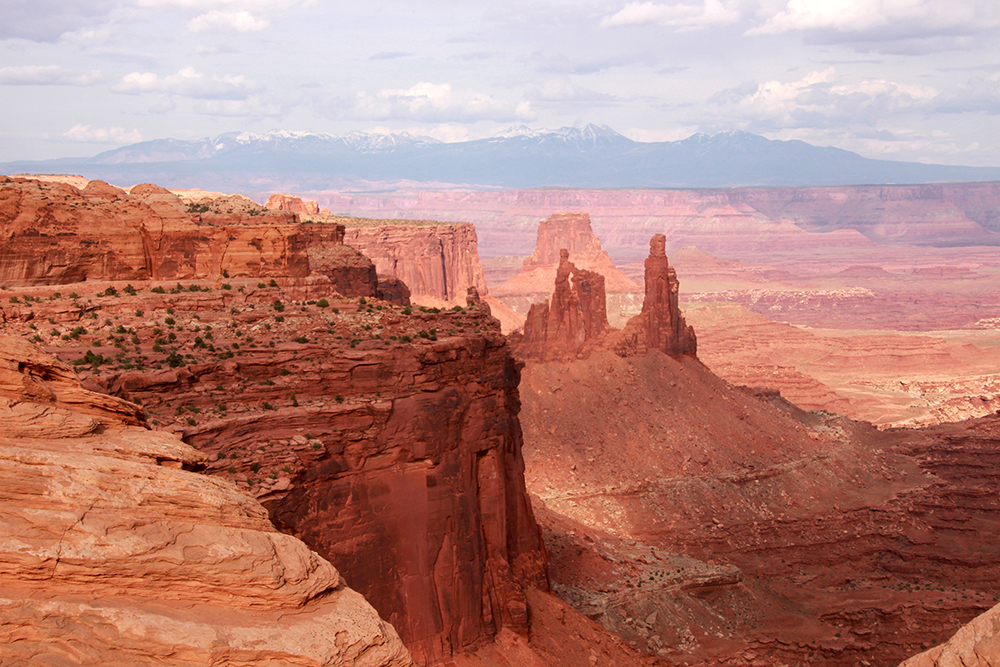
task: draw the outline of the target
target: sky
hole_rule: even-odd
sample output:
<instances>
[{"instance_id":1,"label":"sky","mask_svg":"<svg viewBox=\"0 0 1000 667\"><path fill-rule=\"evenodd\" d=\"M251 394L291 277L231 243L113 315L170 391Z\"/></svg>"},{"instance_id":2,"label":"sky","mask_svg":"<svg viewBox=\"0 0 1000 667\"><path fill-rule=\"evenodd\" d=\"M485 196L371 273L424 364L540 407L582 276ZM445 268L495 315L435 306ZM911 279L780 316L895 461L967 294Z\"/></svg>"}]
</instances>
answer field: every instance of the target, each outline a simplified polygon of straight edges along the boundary
<instances>
[{"instance_id":1,"label":"sky","mask_svg":"<svg viewBox=\"0 0 1000 667\"><path fill-rule=\"evenodd\" d=\"M539 129L602 123L637 141L665 141L738 129L777 139L794 139L856 151L867 157L980 166L1000 166L1000 3L996 0L691 0L684 2L601 0L361 0L0 0L0 161L87 156L145 139L197 139L232 131L409 132L451 142L484 138L517 124Z\"/></svg>"}]
</instances>

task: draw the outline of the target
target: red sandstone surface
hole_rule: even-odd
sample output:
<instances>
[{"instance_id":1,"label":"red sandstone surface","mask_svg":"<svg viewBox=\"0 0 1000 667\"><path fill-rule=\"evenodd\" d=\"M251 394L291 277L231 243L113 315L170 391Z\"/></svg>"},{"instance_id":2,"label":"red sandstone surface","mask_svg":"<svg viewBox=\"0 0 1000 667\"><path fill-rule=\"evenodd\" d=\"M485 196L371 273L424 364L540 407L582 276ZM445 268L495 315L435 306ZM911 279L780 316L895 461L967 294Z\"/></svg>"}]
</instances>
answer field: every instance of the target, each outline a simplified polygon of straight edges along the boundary
<instances>
[{"instance_id":1,"label":"red sandstone surface","mask_svg":"<svg viewBox=\"0 0 1000 667\"><path fill-rule=\"evenodd\" d=\"M196 664L409 666L414 664L397 636L362 597L347 587L334 567L296 539L275 530L260 504L228 482L191 472L207 458L172 434L148 430L137 405L82 389L71 368L15 337L0 333L0 638L0 663L7 665L68 664L192 665Z\"/></svg>"},{"instance_id":2,"label":"red sandstone surface","mask_svg":"<svg viewBox=\"0 0 1000 667\"><path fill-rule=\"evenodd\" d=\"M334 279L345 270L363 285L375 264L314 236L272 253L273 283L250 273L238 277L194 273L184 281L104 280L108 253L81 261L89 281L47 286L38 276L77 280L36 261L32 276L16 272L37 229L66 233L95 217L127 220L135 197L170 202L154 185L125 192L96 182L57 203L46 190L12 217L25 232L5 247L7 264L23 282L4 292L1 318L8 330L34 339L81 370L86 386L141 401L148 419L197 446L208 470L258 497L282 530L305 539L372 601L421 661L462 665L772 665L777 664L890 665L946 637L996 601L1000 556L989 539L1000 523L994 467L1000 454L997 417L925 430L881 432L839 417L804 413L770 390L736 390L698 362L677 307L677 280L658 240L642 272L658 318L638 317L631 329L654 342L623 356L600 350L571 362L530 362L521 372L488 310L474 299L454 309L405 308L370 296L347 298ZM726 280L764 281L775 292L828 290L830 255L821 257L811 286L781 267L726 264ZM231 206L200 224L251 228L259 208L237 198L207 197L196 206ZM917 280L965 279L968 273L919 264L911 273ZM843 281L886 278L867 263L837 269ZM917 340L913 352L944 360L961 348ZM190 265L211 246L184 241L172 246ZM722 220L755 217L731 202L709 212ZM165 217L144 210L133 217L130 229ZM186 209L175 229L200 226ZM547 594L546 561L554 589L571 607ZM306 273L294 262L279 264L304 249ZM91 230L76 237L117 247ZM79 197L108 202L84 210ZM772 325L756 322L766 340ZM986 261L968 272L989 272Z\"/></svg>"},{"instance_id":3,"label":"red sandstone surface","mask_svg":"<svg viewBox=\"0 0 1000 667\"><path fill-rule=\"evenodd\" d=\"M951 634L958 626L995 603L1000 556L989 536L999 520L992 469L998 454L998 418L919 431L879 432L847 420L808 415L764 392L773 405L722 382L691 356L675 359L653 352L626 359L607 353L569 362L529 363L523 372L522 391L527 481L546 535L554 590L578 608L647 653L687 665L892 665Z\"/></svg>"},{"instance_id":4,"label":"red sandstone surface","mask_svg":"<svg viewBox=\"0 0 1000 667\"><path fill-rule=\"evenodd\" d=\"M734 384L773 388L802 409L830 411L879 424L926 425L988 415L1000 409L1000 348L994 331L986 330L917 335L882 331L848 331L806 328L774 322L735 303L687 303L684 314L698 331L700 358L716 373Z\"/></svg>"}]
</instances>

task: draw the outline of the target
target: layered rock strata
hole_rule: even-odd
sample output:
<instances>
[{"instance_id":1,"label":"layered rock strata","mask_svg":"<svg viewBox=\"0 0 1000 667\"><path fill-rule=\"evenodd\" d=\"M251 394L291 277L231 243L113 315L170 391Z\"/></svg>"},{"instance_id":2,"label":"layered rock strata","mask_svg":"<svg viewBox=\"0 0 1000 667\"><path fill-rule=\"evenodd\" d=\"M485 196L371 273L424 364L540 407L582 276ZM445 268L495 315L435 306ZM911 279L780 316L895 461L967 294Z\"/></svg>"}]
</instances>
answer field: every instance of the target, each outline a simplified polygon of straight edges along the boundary
<instances>
[{"instance_id":1,"label":"layered rock strata","mask_svg":"<svg viewBox=\"0 0 1000 667\"><path fill-rule=\"evenodd\" d=\"M344 226L335 224L299 224L296 213L264 210L244 197L199 198L187 204L175 194L152 184L135 185L129 193L99 181L92 181L82 190L64 183L19 178L0 181L0 221L7 233L0 241L0 278L6 285L65 284L86 280L181 280L247 277L304 279L316 275L325 276L341 293L351 296L374 296L378 289L376 269L370 260L344 243Z\"/></svg>"},{"instance_id":2,"label":"layered rock strata","mask_svg":"<svg viewBox=\"0 0 1000 667\"><path fill-rule=\"evenodd\" d=\"M257 279L230 279L225 283L197 283L149 287L149 283L116 286L117 296L107 296L108 283L73 284L83 295L39 287L11 291L18 303L2 305L8 325L34 337L80 367L87 386L139 401L154 425L174 431L207 455L209 472L236 482L263 502L279 528L300 538L332 562L344 576L392 624L420 662L433 665L506 631L525 637L529 624L524 587L547 588L546 556L524 487L518 392L519 371L487 306L472 292L467 306L445 310L397 306L372 298L344 299L323 281L261 287Z\"/></svg>"},{"instance_id":3,"label":"layered rock strata","mask_svg":"<svg viewBox=\"0 0 1000 667\"><path fill-rule=\"evenodd\" d=\"M361 596L346 586L335 568L296 539L275 531L262 506L230 483L188 471L205 463L206 457L171 434L147 430L137 405L82 389L71 368L17 338L0 334L0 663L6 665L63 664L197 665L204 664L413 666L413 662L394 631Z\"/></svg>"},{"instance_id":4,"label":"layered rock strata","mask_svg":"<svg viewBox=\"0 0 1000 667\"><path fill-rule=\"evenodd\" d=\"M427 305L462 305L468 287L474 286L485 296L488 290L479 262L476 231L471 223L442 224L394 224L374 225L367 221L345 219L345 243L356 248L372 260L380 274L395 276L406 284L415 298L422 298ZM428 297L441 303L428 301Z\"/></svg>"}]
</instances>

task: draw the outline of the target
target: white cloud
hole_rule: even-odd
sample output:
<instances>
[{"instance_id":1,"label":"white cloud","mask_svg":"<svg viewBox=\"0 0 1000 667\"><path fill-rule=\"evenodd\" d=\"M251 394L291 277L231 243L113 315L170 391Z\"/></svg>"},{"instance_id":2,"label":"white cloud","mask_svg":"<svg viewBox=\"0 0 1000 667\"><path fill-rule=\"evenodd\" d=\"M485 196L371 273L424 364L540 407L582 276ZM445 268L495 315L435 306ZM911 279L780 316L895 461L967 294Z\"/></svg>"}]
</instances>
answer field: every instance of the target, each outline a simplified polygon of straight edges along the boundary
<instances>
[{"instance_id":1,"label":"white cloud","mask_svg":"<svg viewBox=\"0 0 1000 667\"><path fill-rule=\"evenodd\" d=\"M363 92L358 94L355 108L353 113L356 117L376 120L399 119L446 123L456 121L528 119L532 116L529 102L521 102L515 105L496 100L490 95L473 91L454 91L451 85L421 82L408 89L384 89L374 95Z\"/></svg>"},{"instance_id":2,"label":"white cloud","mask_svg":"<svg viewBox=\"0 0 1000 667\"><path fill-rule=\"evenodd\" d=\"M102 81L102 76L99 71L77 72L55 65L48 66L10 66L0 68L0 85L61 85L88 86Z\"/></svg>"},{"instance_id":3,"label":"white cloud","mask_svg":"<svg viewBox=\"0 0 1000 667\"><path fill-rule=\"evenodd\" d=\"M559 79L547 79L540 88L532 91L531 96L535 100L551 102L596 103L609 102L616 99L614 95L607 94L577 86L564 77Z\"/></svg>"},{"instance_id":4,"label":"white cloud","mask_svg":"<svg viewBox=\"0 0 1000 667\"><path fill-rule=\"evenodd\" d=\"M728 24L739 20L741 14L732 2L725 3L720 0L703 0L702 4L660 4L652 2L630 2L616 13L601 20L601 27L611 27L631 25L652 24L683 29L696 29L718 24Z\"/></svg>"},{"instance_id":5,"label":"white cloud","mask_svg":"<svg viewBox=\"0 0 1000 667\"><path fill-rule=\"evenodd\" d=\"M1000 72L988 76L971 79L946 95L942 95L935 107L936 111L947 113L959 113L982 112L992 115L1000 115Z\"/></svg>"},{"instance_id":6,"label":"white cloud","mask_svg":"<svg viewBox=\"0 0 1000 667\"><path fill-rule=\"evenodd\" d=\"M210 100L244 100L259 89L258 85L242 76L206 76L189 67L182 69L178 73L161 78L157 74L134 72L124 76L119 84L114 89L119 93L138 94L148 92L156 92Z\"/></svg>"},{"instance_id":7,"label":"white cloud","mask_svg":"<svg viewBox=\"0 0 1000 667\"><path fill-rule=\"evenodd\" d=\"M258 19L246 11L230 12L214 10L196 17L188 23L188 29L193 32L220 31L250 32L263 30L271 24L265 19Z\"/></svg>"},{"instance_id":8,"label":"white cloud","mask_svg":"<svg viewBox=\"0 0 1000 667\"><path fill-rule=\"evenodd\" d=\"M276 106L265 104L256 94L244 99L229 99L207 100L196 105L194 109L196 113L204 115L235 117L273 117L282 115L285 110Z\"/></svg>"},{"instance_id":9,"label":"white cloud","mask_svg":"<svg viewBox=\"0 0 1000 667\"><path fill-rule=\"evenodd\" d=\"M990 9L990 3L966 0L788 0L786 7L767 19L764 25L749 31L750 34L773 34L795 30L827 29L842 32L863 32L906 24L922 26L936 32L949 30L959 26L972 27L990 15L996 20L996 11Z\"/></svg>"},{"instance_id":10,"label":"white cloud","mask_svg":"<svg viewBox=\"0 0 1000 667\"><path fill-rule=\"evenodd\" d=\"M121 127L99 128L92 128L88 125L77 124L69 130L63 133L63 136L75 141L94 143L128 144L142 141L142 134L137 128L129 131Z\"/></svg>"},{"instance_id":11,"label":"white cloud","mask_svg":"<svg viewBox=\"0 0 1000 667\"><path fill-rule=\"evenodd\" d=\"M708 101L719 107L723 114L739 118L753 131L770 131L802 127L863 126L877 126L880 122L912 112L927 113L940 93L932 87L908 85L882 79L869 79L858 81L845 81L837 77L833 67L824 70L812 72L799 80L788 82L773 80L759 85L751 84L719 92Z\"/></svg>"}]
</instances>

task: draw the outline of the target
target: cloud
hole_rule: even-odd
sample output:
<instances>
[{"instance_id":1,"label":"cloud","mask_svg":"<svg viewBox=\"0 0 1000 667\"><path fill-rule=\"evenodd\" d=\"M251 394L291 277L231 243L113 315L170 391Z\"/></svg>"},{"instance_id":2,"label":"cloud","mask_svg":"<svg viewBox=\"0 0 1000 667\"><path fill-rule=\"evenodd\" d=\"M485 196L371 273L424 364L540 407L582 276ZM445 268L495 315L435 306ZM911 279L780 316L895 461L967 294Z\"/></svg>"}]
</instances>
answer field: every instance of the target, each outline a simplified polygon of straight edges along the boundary
<instances>
[{"instance_id":1,"label":"cloud","mask_svg":"<svg viewBox=\"0 0 1000 667\"><path fill-rule=\"evenodd\" d=\"M365 92L359 93L352 114L358 118L377 120L400 119L441 123L483 120L504 121L533 118L529 102L521 102L515 105L497 100L490 95L469 90L454 91L451 85L421 82L406 90L394 89L384 89L373 95Z\"/></svg>"},{"instance_id":2,"label":"cloud","mask_svg":"<svg viewBox=\"0 0 1000 667\"><path fill-rule=\"evenodd\" d=\"M245 99L230 99L208 100L198 103L194 108L195 113L203 115L230 117L274 117L283 115L285 110L279 107L263 103L259 96L253 95Z\"/></svg>"},{"instance_id":3,"label":"cloud","mask_svg":"<svg viewBox=\"0 0 1000 667\"><path fill-rule=\"evenodd\" d=\"M965 113L984 112L991 115L1000 115L1000 72L985 77L975 78L961 85L954 91L940 97L935 106L935 111L943 113Z\"/></svg>"},{"instance_id":4,"label":"cloud","mask_svg":"<svg viewBox=\"0 0 1000 667\"><path fill-rule=\"evenodd\" d=\"M681 29L699 29L713 25L734 23L740 19L742 13L730 2L725 3L720 0L703 0L702 4L686 4L682 3L662 4L651 2L629 2L620 11L601 20L600 27L615 27L633 25L653 24Z\"/></svg>"},{"instance_id":5,"label":"cloud","mask_svg":"<svg viewBox=\"0 0 1000 667\"><path fill-rule=\"evenodd\" d=\"M197 16L188 23L188 29L194 32L204 32L208 31L223 32L251 32L265 30L270 24L268 20L256 18L247 11L230 12L214 10L207 13Z\"/></svg>"},{"instance_id":6,"label":"cloud","mask_svg":"<svg viewBox=\"0 0 1000 667\"><path fill-rule=\"evenodd\" d=\"M157 74L134 72L124 76L119 84L114 87L115 92L130 94L138 94L150 92L157 92L201 99L224 100L244 100L261 87L242 76L206 76L189 67L181 70L176 74L161 78Z\"/></svg>"},{"instance_id":7,"label":"cloud","mask_svg":"<svg viewBox=\"0 0 1000 667\"><path fill-rule=\"evenodd\" d=\"M63 133L63 136L75 141L94 143L128 144L142 141L142 134L137 128L129 131L122 127L100 128L92 128L88 125L77 124L69 130Z\"/></svg>"},{"instance_id":8,"label":"cloud","mask_svg":"<svg viewBox=\"0 0 1000 667\"><path fill-rule=\"evenodd\" d=\"M415 55L413 52L397 51L384 51L372 55L367 58L369 61L386 60L403 58Z\"/></svg>"},{"instance_id":9,"label":"cloud","mask_svg":"<svg viewBox=\"0 0 1000 667\"><path fill-rule=\"evenodd\" d=\"M534 100L549 102L598 103L615 101L616 96L580 87L573 84L567 79L552 79L545 82L539 89L535 89L529 96Z\"/></svg>"},{"instance_id":10,"label":"cloud","mask_svg":"<svg viewBox=\"0 0 1000 667\"><path fill-rule=\"evenodd\" d=\"M75 72L59 66L51 65L49 66L12 66L0 68L0 85L56 85L89 86L101 81L103 77L99 71L81 72Z\"/></svg>"},{"instance_id":11,"label":"cloud","mask_svg":"<svg viewBox=\"0 0 1000 667\"><path fill-rule=\"evenodd\" d=\"M1000 6L992 0L787 0L784 8L767 16L762 25L747 30L746 35L773 35L791 32L803 32L813 43L841 43L850 45L858 50L911 55L966 48L972 44L971 36L983 34L1000 26Z\"/></svg>"},{"instance_id":12,"label":"cloud","mask_svg":"<svg viewBox=\"0 0 1000 667\"><path fill-rule=\"evenodd\" d=\"M719 108L722 114L740 118L753 131L770 131L809 127L807 128L842 126L875 126L881 122L908 113L925 114L932 109L939 92L929 87L902 84L883 79L871 79L849 82L838 79L834 67L822 71L812 72L798 81L786 82L774 80L761 84L749 83L717 93L709 99L709 103Z\"/></svg>"},{"instance_id":13,"label":"cloud","mask_svg":"<svg viewBox=\"0 0 1000 667\"><path fill-rule=\"evenodd\" d=\"M104 21L116 10L127 4L122 0L89 0L85 2L67 2L63 0L5 0L2 4L2 20L0 20L0 39L20 38L40 42L55 42L65 33L72 30L79 30L87 26Z\"/></svg>"}]
</instances>

